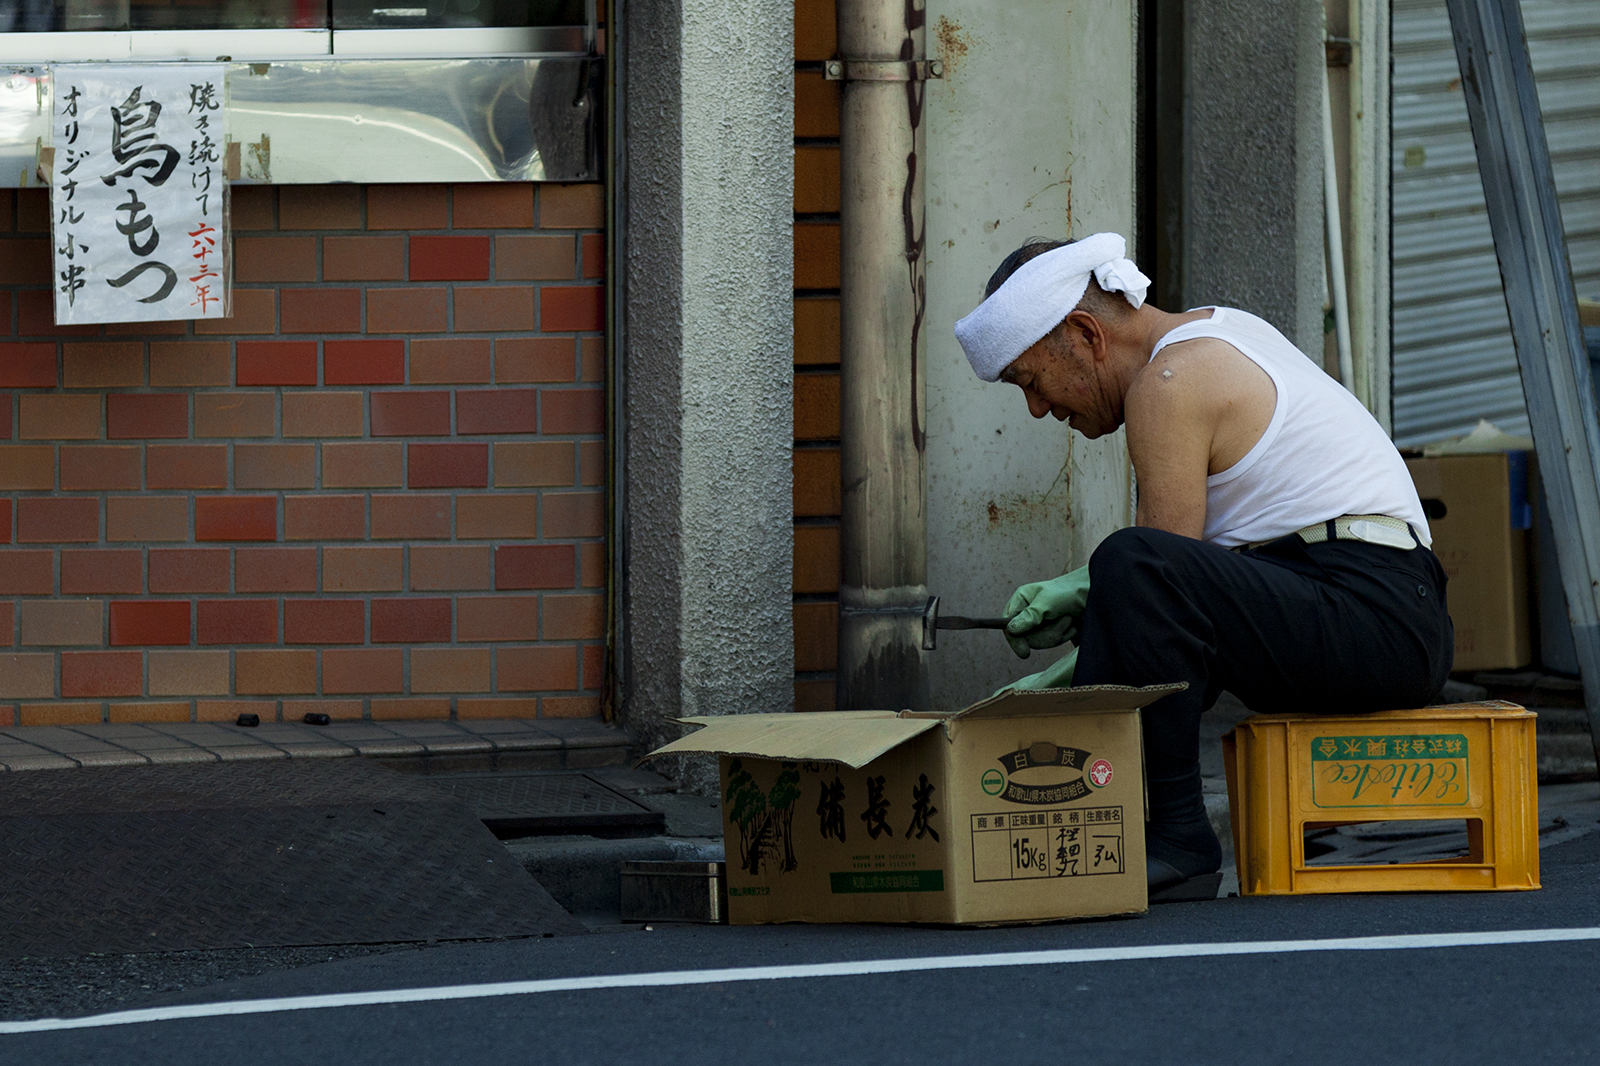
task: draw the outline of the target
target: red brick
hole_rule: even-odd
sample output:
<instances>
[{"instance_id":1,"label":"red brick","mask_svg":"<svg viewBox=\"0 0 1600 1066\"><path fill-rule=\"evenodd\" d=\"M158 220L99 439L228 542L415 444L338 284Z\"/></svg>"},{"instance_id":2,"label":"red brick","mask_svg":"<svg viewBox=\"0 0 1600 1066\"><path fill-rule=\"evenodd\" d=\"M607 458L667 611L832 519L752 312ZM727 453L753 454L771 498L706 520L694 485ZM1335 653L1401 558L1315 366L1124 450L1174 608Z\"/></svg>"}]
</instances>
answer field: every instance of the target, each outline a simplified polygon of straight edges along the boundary
<instances>
[{"instance_id":1,"label":"red brick","mask_svg":"<svg viewBox=\"0 0 1600 1066\"><path fill-rule=\"evenodd\" d=\"M400 546L335 547L331 546L323 549L323 591L328 592L349 592L400 591L402 586L403 550Z\"/></svg>"},{"instance_id":2,"label":"red brick","mask_svg":"<svg viewBox=\"0 0 1600 1066\"><path fill-rule=\"evenodd\" d=\"M447 185L431 184L394 184L372 185L367 187L367 229L372 230L417 230L446 228L448 216Z\"/></svg>"},{"instance_id":3,"label":"red brick","mask_svg":"<svg viewBox=\"0 0 1600 1066\"><path fill-rule=\"evenodd\" d=\"M281 312L281 332L286 333L356 333L361 331L361 293L359 289L286 289L280 290Z\"/></svg>"},{"instance_id":4,"label":"red brick","mask_svg":"<svg viewBox=\"0 0 1600 1066\"><path fill-rule=\"evenodd\" d=\"M581 380L587 383L599 384L605 381L605 338L590 336L577 339L580 351Z\"/></svg>"},{"instance_id":5,"label":"red brick","mask_svg":"<svg viewBox=\"0 0 1600 1066\"><path fill-rule=\"evenodd\" d=\"M404 445L399 442L365 442L331 443L322 444L322 488L375 487L400 487L402 483Z\"/></svg>"},{"instance_id":6,"label":"red brick","mask_svg":"<svg viewBox=\"0 0 1600 1066\"><path fill-rule=\"evenodd\" d=\"M540 699L540 719L569 718L567 719L597 719L600 715L600 700L596 697L553 697L547 696Z\"/></svg>"},{"instance_id":7,"label":"red brick","mask_svg":"<svg viewBox=\"0 0 1600 1066\"><path fill-rule=\"evenodd\" d=\"M276 432L276 402L273 394L243 392L201 393L195 394L195 438L272 437Z\"/></svg>"},{"instance_id":8,"label":"red brick","mask_svg":"<svg viewBox=\"0 0 1600 1066\"><path fill-rule=\"evenodd\" d=\"M247 444L241 443L234 446L234 487L238 489L288 489L311 488L315 485L315 444Z\"/></svg>"},{"instance_id":9,"label":"red brick","mask_svg":"<svg viewBox=\"0 0 1600 1066\"><path fill-rule=\"evenodd\" d=\"M450 700L429 698L394 698L386 699L374 698L369 701L372 721L407 720L444 720L450 717Z\"/></svg>"},{"instance_id":10,"label":"red brick","mask_svg":"<svg viewBox=\"0 0 1600 1066\"><path fill-rule=\"evenodd\" d=\"M605 275L605 238L603 234L586 234L581 237L582 267L582 278L587 279L603 279Z\"/></svg>"},{"instance_id":11,"label":"red brick","mask_svg":"<svg viewBox=\"0 0 1600 1066\"><path fill-rule=\"evenodd\" d=\"M509 442L501 441L494 445L494 482L497 487L535 487L556 486L571 487L574 483L575 457L575 443L568 441L537 441Z\"/></svg>"},{"instance_id":12,"label":"red brick","mask_svg":"<svg viewBox=\"0 0 1600 1066\"><path fill-rule=\"evenodd\" d=\"M177 342L155 342L150 345L149 380L152 387L226 387L234 384L234 368L231 347L227 341L202 342L185 340Z\"/></svg>"},{"instance_id":13,"label":"red brick","mask_svg":"<svg viewBox=\"0 0 1600 1066\"><path fill-rule=\"evenodd\" d=\"M14 641L15 633L14 605L9 602L2 602L0 606L0 648L10 648ZM5 724L5 716L3 710L0 710L0 725Z\"/></svg>"},{"instance_id":14,"label":"red brick","mask_svg":"<svg viewBox=\"0 0 1600 1066\"><path fill-rule=\"evenodd\" d=\"M471 495L464 494L457 497L457 536L462 539L522 539L537 536L537 498L531 494Z\"/></svg>"},{"instance_id":15,"label":"red brick","mask_svg":"<svg viewBox=\"0 0 1600 1066\"><path fill-rule=\"evenodd\" d=\"M314 694L316 687L316 651L309 649L263 649L259 650L241 650L235 653L234 692L240 695L297 694Z\"/></svg>"},{"instance_id":16,"label":"red brick","mask_svg":"<svg viewBox=\"0 0 1600 1066\"><path fill-rule=\"evenodd\" d=\"M316 282L316 238L311 236L291 236L287 237L236 237L234 243L234 256L233 267L238 282Z\"/></svg>"},{"instance_id":17,"label":"red brick","mask_svg":"<svg viewBox=\"0 0 1600 1066\"><path fill-rule=\"evenodd\" d=\"M13 286L48 285L51 280L51 254L49 241L42 239L13 239L5 241L5 255L0 257L0 285Z\"/></svg>"},{"instance_id":18,"label":"red brick","mask_svg":"<svg viewBox=\"0 0 1600 1066\"><path fill-rule=\"evenodd\" d=\"M569 589L575 586L576 557L574 546L569 544L549 545L500 546L495 549L495 586L496 590Z\"/></svg>"},{"instance_id":19,"label":"red brick","mask_svg":"<svg viewBox=\"0 0 1600 1066\"><path fill-rule=\"evenodd\" d=\"M592 644L582 647L582 658L583 687L592 690L601 688L604 680L604 645Z\"/></svg>"},{"instance_id":20,"label":"red brick","mask_svg":"<svg viewBox=\"0 0 1600 1066\"><path fill-rule=\"evenodd\" d=\"M584 441L579 446L579 459L580 473L579 484L586 486L602 486L605 481L605 447L603 441Z\"/></svg>"},{"instance_id":21,"label":"red brick","mask_svg":"<svg viewBox=\"0 0 1600 1066\"><path fill-rule=\"evenodd\" d=\"M570 235L542 235L502 235L494 237L495 275L497 280L552 280L571 281L577 277L574 238Z\"/></svg>"},{"instance_id":22,"label":"red brick","mask_svg":"<svg viewBox=\"0 0 1600 1066\"><path fill-rule=\"evenodd\" d=\"M489 444L485 443L410 443L408 447L407 483L409 488L484 488L488 483Z\"/></svg>"},{"instance_id":23,"label":"red brick","mask_svg":"<svg viewBox=\"0 0 1600 1066\"><path fill-rule=\"evenodd\" d=\"M457 640L465 642L474 641L534 640L538 638L538 596L506 596L502 597L462 597L457 600Z\"/></svg>"},{"instance_id":24,"label":"red brick","mask_svg":"<svg viewBox=\"0 0 1600 1066\"><path fill-rule=\"evenodd\" d=\"M113 724L131 723L176 722L191 722L191 709L188 701L173 701L171 702L145 702L126 704L112 704L109 709L109 722Z\"/></svg>"},{"instance_id":25,"label":"red brick","mask_svg":"<svg viewBox=\"0 0 1600 1066\"><path fill-rule=\"evenodd\" d=\"M405 241L403 237L347 236L323 238L323 280L331 282L340 281L403 281L404 273ZM381 186L369 186L369 194Z\"/></svg>"},{"instance_id":26,"label":"red brick","mask_svg":"<svg viewBox=\"0 0 1600 1066\"><path fill-rule=\"evenodd\" d=\"M101 706L97 703L71 703L55 702L47 704L35 704L23 703L19 709L18 720L22 726L41 725L69 725L100 724L102 720Z\"/></svg>"},{"instance_id":27,"label":"red brick","mask_svg":"<svg viewBox=\"0 0 1600 1066\"><path fill-rule=\"evenodd\" d=\"M445 332L447 327L447 290L440 288L375 288L367 290L367 332L375 334L393 333L408 334Z\"/></svg>"},{"instance_id":28,"label":"red brick","mask_svg":"<svg viewBox=\"0 0 1600 1066\"><path fill-rule=\"evenodd\" d=\"M9 395L0 394L0 440L9 441L13 435L13 415L11 399ZM0 708L0 723L4 718L4 711Z\"/></svg>"},{"instance_id":29,"label":"red brick","mask_svg":"<svg viewBox=\"0 0 1600 1066\"><path fill-rule=\"evenodd\" d=\"M417 339L411 342L409 360L411 384L488 384L491 379L491 341L487 339L459 338Z\"/></svg>"},{"instance_id":30,"label":"red brick","mask_svg":"<svg viewBox=\"0 0 1600 1066\"><path fill-rule=\"evenodd\" d=\"M269 231L275 228L274 221L277 187L265 186L233 185L230 189L230 207L232 227L236 231Z\"/></svg>"},{"instance_id":31,"label":"red brick","mask_svg":"<svg viewBox=\"0 0 1600 1066\"><path fill-rule=\"evenodd\" d=\"M446 598L432 599L373 599L372 604L372 643L405 643L448 642L451 638L451 601Z\"/></svg>"},{"instance_id":32,"label":"red brick","mask_svg":"<svg viewBox=\"0 0 1600 1066\"><path fill-rule=\"evenodd\" d=\"M456 395L457 415L457 434L536 433L539 390L529 389L496 389L479 391L460 390Z\"/></svg>"},{"instance_id":33,"label":"red brick","mask_svg":"<svg viewBox=\"0 0 1600 1066\"><path fill-rule=\"evenodd\" d=\"M495 382L500 383L540 383L571 382L576 380L577 364L572 338L542 338L500 338L495 343Z\"/></svg>"},{"instance_id":34,"label":"red brick","mask_svg":"<svg viewBox=\"0 0 1600 1066\"><path fill-rule=\"evenodd\" d=\"M415 591L486 590L490 589L491 551L489 545L412 545L409 550L410 561L410 588Z\"/></svg>"},{"instance_id":35,"label":"red brick","mask_svg":"<svg viewBox=\"0 0 1600 1066\"><path fill-rule=\"evenodd\" d=\"M236 373L238 386L313 386L317 385L317 343L313 341L239 341L236 345Z\"/></svg>"},{"instance_id":36,"label":"red brick","mask_svg":"<svg viewBox=\"0 0 1600 1066\"><path fill-rule=\"evenodd\" d=\"M92 651L88 652L64 652L61 656L61 689L63 698L83 698L143 695L143 654L136 651L122 652Z\"/></svg>"},{"instance_id":37,"label":"red brick","mask_svg":"<svg viewBox=\"0 0 1600 1066\"><path fill-rule=\"evenodd\" d=\"M189 510L187 497L139 496L108 497L106 508L106 540L113 542L184 541L189 540Z\"/></svg>"},{"instance_id":38,"label":"red brick","mask_svg":"<svg viewBox=\"0 0 1600 1066\"><path fill-rule=\"evenodd\" d=\"M196 604L197 643L201 645L271 644L277 643L278 629L278 605L275 599L230 599L226 600L201 600Z\"/></svg>"},{"instance_id":39,"label":"red brick","mask_svg":"<svg viewBox=\"0 0 1600 1066\"><path fill-rule=\"evenodd\" d=\"M12 538L11 530L12 526L11 518L13 507L13 501L9 499L0 499L0 543L9 544Z\"/></svg>"},{"instance_id":40,"label":"red brick","mask_svg":"<svg viewBox=\"0 0 1600 1066\"><path fill-rule=\"evenodd\" d=\"M141 483L140 456L141 449L136 446L81 446L65 445L59 448L59 472L61 488L65 490L137 490Z\"/></svg>"},{"instance_id":41,"label":"red brick","mask_svg":"<svg viewBox=\"0 0 1600 1066\"><path fill-rule=\"evenodd\" d=\"M538 647L501 647L496 650L497 670L497 690L501 692L546 691L570 691L578 688L578 656L576 647L542 646Z\"/></svg>"},{"instance_id":42,"label":"red brick","mask_svg":"<svg viewBox=\"0 0 1600 1066\"><path fill-rule=\"evenodd\" d=\"M153 594L210 593L228 593L230 572L228 549L181 549L151 549L148 554L148 573L149 591Z\"/></svg>"},{"instance_id":43,"label":"red brick","mask_svg":"<svg viewBox=\"0 0 1600 1066\"><path fill-rule=\"evenodd\" d=\"M188 336L188 321L169 320L165 321L131 322L123 323L106 323L104 327L105 333L108 337L123 336L144 337L151 336Z\"/></svg>"},{"instance_id":44,"label":"red brick","mask_svg":"<svg viewBox=\"0 0 1600 1066\"><path fill-rule=\"evenodd\" d=\"M514 718L533 719L538 717L538 700L533 698L460 698L456 700L458 718L463 720L502 719Z\"/></svg>"},{"instance_id":45,"label":"red brick","mask_svg":"<svg viewBox=\"0 0 1600 1066\"><path fill-rule=\"evenodd\" d=\"M86 550L65 549L61 553L61 594L66 595L93 594L138 594L144 591L143 553L138 549Z\"/></svg>"},{"instance_id":46,"label":"red brick","mask_svg":"<svg viewBox=\"0 0 1600 1066\"><path fill-rule=\"evenodd\" d=\"M546 332L596 331L604 328L604 290L602 286L545 286L540 291L540 329Z\"/></svg>"},{"instance_id":47,"label":"red brick","mask_svg":"<svg viewBox=\"0 0 1600 1066\"><path fill-rule=\"evenodd\" d=\"M489 692L490 688L491 668L491 648L414 648L411 652L410 689L414 693Z\"/></svg>"},{"instance_id":48,"label":"red brick","mask_svg":"<svg viewBox=\"0 0 1600 1066\"><path fill-rule=\"evenodd\" d=\"M410 238L409 259L409 281L488 281L490 272L490 238L486 236L429 236L415 235Z\"/></svg>"},{"instance_id":49,"label":"red brick","mask_svg":"<svg viewBox=\"0 0 1600 1066\"><path fill-rule=\"evenodd\" d=\"M289 644L361 644L365 638L365 602L360 600L284 600L284 643Z\"/></svg>"},{"instance_id":50,"label":"red brick","mask_svg":"<svg viewBox=\"0 0 1600 1066\"><path fill-rule=\"evenodd\" d=\"M534 223L534 186L530 183L457 184L453 186L453 204L452 227L456 229L470 229L531 228Z\"/></svg>"},{"instance_id":51,"label":"red brick","mask_svg":"<svg viewBox=\"0 0 1600 1066\"><path fill-rule=\"evenodd\" d=\"M0 595L50 595L54 590L54 553L49 550L23 550L0 550Z\"/></svg>"},{"instance_id":52,"label":"red brick","mask_svg":"<svg viewBox=\"0 0 1600 1066\"><path fill-rule=\"evenodd\" d=\"M401 649L364 649L332 649L322 652L322 693L327 694L348 694L397 693L402 691L403 653Z\"/></svg>"},{"instance_id":53,"label":"red brick","mask_svg":"<svg viewBox=\"0 0 1600 1066\"><path fill-rule=\"evenodd\" d=\"M227 449L225 445L150 445L146 450L146 486L151 489L218 489L227 487Z\"/></svg>"},{"instance_id":54,"label":"red brick","mask_svg":"<svg viewBox=\"0 0 1600 1066\"><path fill-rule=\"evenodd\" d=\"M283 709L282 722L301 722L307 713L317 713L326 714L335 721L344 720L360 721L363 717L363 701L359 699L316 699L312 700L285 700L282 705Z\"/></svg>"},{"instance_id":55,"label":"red brick","mask_svg":"<svg viewBox=\"0 0 1600 1066\"><path fill-rule=\"evenodd\" d=\"M604 495L600 493L547 493L542 497L543 521L541 532L543 536L558 538L599 536L604 534Z\"/></svg>"},{"instance_id":56,"label":"red brick","mask_svg":"<svg viewBox=\"0 0 1600 1066\"><path fill-rule=\"evenodd\" d=\"M6 342L0 344L0 387L13 388L54 388L57 384L57 346L50 342L34 342L28 343Z\"/></svg>"},{"instance_id":57,"label":"red brick","mask_svg":"<svg viewBox=\"0 0 1600 1066\"><path fill-rule=\"evenodd\" d=\"M319 185L287 185L279 187L279 226L284 230L361 229L360 187L352 184L323 184Z\"/></svg>"},{"instance_id":58,"label":"red brick","mask_svg":"<svg viewBox=\"0 0 1600 1066\"><path fill-rule=\"evenodd\" d=\"M276 289L253 289L234 288L232 316L222 319L202 319L194 321L194 332L198 335L269 335L277 332Z\"/></svg>"},{"instance_id":59,"label":"red brick","mask_svg":"<svg viewBox=\"0 0 1600 1066\"><path fill-rule=\"evenodd\" d=\"M186 601L163 601L140 600L136 601L113 601L110 605L110 646L188 645L190 641L190 604Z\"/></svg>"},{"instance_id":60,"label":"red brick","mask_svg":"<svg viewBox=\"0 0 1600 1066\"><path fill-rule=\"evenodd\" d=\"M278 703L274 700L210 700L200 699L195 702L195 722L221 722L234 723L240 714L249 713L257 714L262 722L278 722ZM312 668L310 672L314 682L315 652L292 652L287 654L301 656L309 655ZM251 186L240 186L236 188L258 188ZM277 654L273 653L246 653L251 654ZM259 666L258 671L265 672ZM223 688L224 695L228 689Z\"/></svg>"},{"instance_id":61,"label":"red brick","mask_svg":"<svg viewBox=\"0 0 1600 1066\"><path fill-rule=\"evenodd\" d=\"M138 388L144 385L145 364L144 345L139 342L82 342L63 344L62 383L65 388Z\"/></svg>"},{"instance_id":62,"label":"red brick","mask_svg":"<svg viewBox=\"0 0 1600 1066\"><path fill-rule=\"evenodd\" d=\"M235 589L240 593L295 592L315 592L317 588L317 548L246 548L242 547L236 550L235 571Z\"/></svg>"},{"instance_id":63,"label":"red brick","mask_svg":"<svg viewBox=\"0 0 1600 1066\"><path fill-rule=\"evenodd\" d=\"M93 440L101 437L101 395L27 394L19 396L19 437L23 440Z\"/></svg>"},{"instance_id":64,"label":"red brick","mask_svg":"<svg viewBox=\"0 0 1600 1066\"><path fill-rule=\"evenodd\" d=\"M56 326L54 316L52 292L47 289L23 290L17 293L18 331L21 336L93 336L99 334L99 327L92 325Z\"/></svg>"},{"instance_id":65,"label":"red brick","mask_svg":"<svg viewBox=\"0 0 1600 1066\"><path fill-rule=\"evenodd\" d=\"M547 640L597 639L604 634L604 598L599 595L544 595L542 599L543 620L542 635Z\"/></svg>"},{"instance_id":66,"label":"red brick","mask_svg":"<svg viewBox=\"0 0 1600 1066\"><path fill-rule=\"evenodd\" d=\"M189 434L189 409L187 396L181 393L163 394L125 394L113 393L106 396L106 415L107 437L111 439L166 438L187 438Z\"/></svg>"},{"instance_id":67,"label":"red brick","mask_svg":"<svg viewBox=\"0 0 1600 1066\"><path fill-rule=\"evenodd\" d=\"M447 539L451 532L451 497L446 495L407 494L403 495L372 495L372 539Z\"/></svg>"},{"instance_id":68,"label":"red brick","mask_svg":"<svg viewBox=\"0 0 1600 1066\"><path fill-rule=\"evenodd\" d=\"M602 433L605 427L604 391L599 389L541 389L541 411L543 432L548 435L562 434Z\"/></svg>"},{"instance_id":69,"label":"red brick","mask_svg":"<svg viewBox=\"0 0 1600 1066\"><path fill-rule=\"evenodd\" d=\"M329 340L324 343L324 384L331 385L405 384L405 345L403 340L362 339L358 340Z\"/></svg>"},{"instance_id":70,"label":"red brick","mask_svg":"<svg viewBox=\"0 0 1600 1066\"><path fill-rule=\"evenodd\" d=\"M17 541L24 543L94 542L99 541L100 509L99 499L35 497L23 497L17 501Z\"/></svg>"},{"instance_id":71,"label":"red brick","mask_svg":"<svg viewBox=\"0 0 1600 1066\"><path fill-rule=\"evenodd\" d=\"M604 186L596 183L579 184L544 184L539 187L539 223L542 228L568 228L579 229L600 227L604 220Z\"/></svg>"},{"instance_id":72,"label":"red brick","mask_svg":"<svg viewBox=\"0 0 1600 1066\"><path fill-rule=\"evenodd\" d=\"M604 586L607 561L605 544L588 543L580 546L580 586L588 588L595 588Z\"/></svg>"},{"instance_id":73,"label":"red brick","mask_svg":"<svg viewBox=\"0 0 1600 1066\"><path fill-rule=\"evenodd\" d=\"M444 436L450 434L450 395L447 391L432 392L375 392L370 395L370 423L372 436Z\"/></svg>"},{"instance_id":74,"label":"red brick","mask_svg":"<svg viewBox=\"0 0 1600 1066\"><path fill-rule=\"evenodd\" d=\"M362 539L366 530L365 498L359 495L316 495L285 497L284 518L285 540Z\"/></svg>"},{"instance_id":75,"label":"red brick","mask_svg":"<svg viewBox=\"0 0 1600 1066\"><path fill-rule=\"evenodd\" d=\"M454 329L458 332L480 332L525 331L535 329L534 292L532 288L521 285L487 288L457 286L454 290Z\"/></svg>"},{"instance_id":76,"label":"red brick","mask_svg":"<svg viewBox=\"0 0 1600 1066\"><path fill-rule=\"evenodd\" d=\"M362 435L362 394L358 392L333 392L320 390L315 392L290 392L283 395L283 437L358 437Z\"/></svg>"},{"instance_id":77,"label":"red brick","mask_svg":"<svg viewBox=\"0 0 1600 1066\"><path fill-rule=\"evenodd\" d=\"M273 541L277 539L277 499L272 497L227 496L223 497L196 497L195 502L195 541Z\"/></svg>"},{"instance_id":78,"label":"red brick","mask_svg":"<svg viewBox=\"0 0 1600 1066\"><path fill-rule=\"evenodd\" d=\"M55 489L55 448L50 445L5 445L0 445L0 490L38 490L49 491Z\"/></svg>"}]
</instances>

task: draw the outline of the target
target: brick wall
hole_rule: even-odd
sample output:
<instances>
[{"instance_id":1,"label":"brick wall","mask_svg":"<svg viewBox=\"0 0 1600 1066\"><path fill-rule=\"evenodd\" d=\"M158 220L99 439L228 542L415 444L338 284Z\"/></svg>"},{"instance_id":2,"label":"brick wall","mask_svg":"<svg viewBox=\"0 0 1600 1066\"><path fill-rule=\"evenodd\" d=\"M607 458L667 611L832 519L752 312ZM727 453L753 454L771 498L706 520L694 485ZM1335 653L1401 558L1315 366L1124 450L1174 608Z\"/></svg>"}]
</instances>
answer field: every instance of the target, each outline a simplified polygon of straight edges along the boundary
<instances>
[{"instance_id":1,"label":"brick wall","mask_svg":"<svg viewBox=\"0 0 1600 1066\"><path fill-rule=\"evenodd\" d=\"M839 579L840 452L839 303L840 240L839 83L823 79L823 60L835 57L834 6L829 0L796 0L795 283L794 613L797 711L834 710Z\"/></svg>"},{"instance_id":2,"label":"brick wall","mask_svg":"<svg viewBox=\"0 0 1600 1066\"><path fill-rule=\"evenodd\" d=\"M317 710L344 719L595 716L603 668L604 502L601 187L504 184L234 188L235 314L230 320L58 328L52 324L47 202L42 191L0 192L0 443L0 723L228 720L247 710L273 721Z\"/></svg>"}]
</instances>

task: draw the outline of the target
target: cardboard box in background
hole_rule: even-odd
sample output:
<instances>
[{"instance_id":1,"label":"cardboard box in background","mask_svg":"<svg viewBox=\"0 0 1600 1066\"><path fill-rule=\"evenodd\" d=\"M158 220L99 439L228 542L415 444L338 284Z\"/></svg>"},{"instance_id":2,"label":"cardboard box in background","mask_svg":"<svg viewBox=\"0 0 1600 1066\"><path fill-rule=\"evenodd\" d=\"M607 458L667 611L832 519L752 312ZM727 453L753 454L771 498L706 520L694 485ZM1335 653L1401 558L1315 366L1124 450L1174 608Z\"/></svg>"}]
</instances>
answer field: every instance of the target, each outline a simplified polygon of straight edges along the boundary
<instances>
[{"instance_id":1,"label":"cardboard box in background","mask_svg":"<svg viewBox=\"0 0 1600 1066\"><path fill-rule=\"evenodd\" d=\"M651 754L702 752L720 754L729 915L732 924L786 922L903 922L993 924L1137 913L1147 908L1143 829L1145 813L1139 707L1182 687L1100 687L1007 693L951 714L879 711L724 716L683 720L704 728Z\"/></svg>"},{"instance_id":2,"label":"cardboard box in background","mask_svg":"<svg viewBox=\"0 0 1600 1066\"><path fill-rule=\"evenodd\" d=\"M1447 601L1455 632L1455 671L1518 669L1532 662L1529 616L1527 540L1531 519L1527 490L1528 452L1498 452L1408 459L1406 463L1428 515L1434 550L1448 576Z\"/></svg>"}]
</instances>

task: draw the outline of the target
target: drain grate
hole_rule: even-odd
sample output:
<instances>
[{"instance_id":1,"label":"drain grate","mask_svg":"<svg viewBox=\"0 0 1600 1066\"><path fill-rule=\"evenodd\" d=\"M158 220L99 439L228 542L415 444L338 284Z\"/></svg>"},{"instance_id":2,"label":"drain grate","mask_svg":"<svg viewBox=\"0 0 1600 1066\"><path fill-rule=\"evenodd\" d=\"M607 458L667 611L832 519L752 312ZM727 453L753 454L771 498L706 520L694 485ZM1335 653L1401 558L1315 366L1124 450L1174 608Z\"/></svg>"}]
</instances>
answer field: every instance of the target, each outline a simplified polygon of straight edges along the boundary
<instances>
[{"instance_id":1,"label":"drain grate","mask_svg":"<svg viewBox=\"0 0 1600 1066\"><path fill-rule=\"evenodd\" d=\"M552 774L496 772L430 775L425 781L448 792L451 797L475 812L482 822L495 832L528 833L544 831L570 832L588 829L663 829L665 815L642 805L585 774Z\"/></svg>"}]
</instances>

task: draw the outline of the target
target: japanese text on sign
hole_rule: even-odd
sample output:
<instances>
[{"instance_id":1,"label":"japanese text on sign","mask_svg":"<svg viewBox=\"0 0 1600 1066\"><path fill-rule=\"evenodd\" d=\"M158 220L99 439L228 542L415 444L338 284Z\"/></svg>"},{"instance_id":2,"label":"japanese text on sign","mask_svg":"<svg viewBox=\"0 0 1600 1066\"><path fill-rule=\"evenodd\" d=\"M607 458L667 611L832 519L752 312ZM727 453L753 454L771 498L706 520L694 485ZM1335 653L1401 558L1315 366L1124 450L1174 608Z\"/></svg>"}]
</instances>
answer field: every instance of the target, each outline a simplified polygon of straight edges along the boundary
<instances>
[{"instance_id":1,"label":"japanese text on sign","mask_svg":"<svg viewBox=\"0 0 1600 1066\"><path fill-rule=\"evenodd\" d=\"M55 314L57 324L222 318L230 312L225 180L221 164L225 145L224 66L217 64L143 65L58 65L54 70L52 208Z\"/></svg>"},{"instance_id":2,"label":"japanese text on sign","mask_svg":"<svg viewBox=\"0 0 1600 1066\"><path fill-rule=\"evenodd\" d=\"M1122 807L1101 808L1049 810L1024 813L999 813L971 816L973 848L973 880L978 882L1123 873L1122 849L1123 845Z\"/></svg>"},{"instance_id":3,"label":"japanese text on sign","mask_svg":"<svg viewBox=\"0 0 1600 1066\"><path fill-rule=\"evenodd\" d=\"M1464 735L1427 734L1320 737L1311 740L1312 798L1317 807L1462 805L1468 802L1468 742Z\"/></svg>"}]
</instances>

